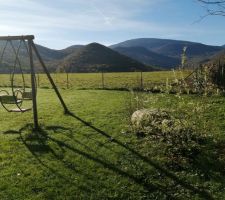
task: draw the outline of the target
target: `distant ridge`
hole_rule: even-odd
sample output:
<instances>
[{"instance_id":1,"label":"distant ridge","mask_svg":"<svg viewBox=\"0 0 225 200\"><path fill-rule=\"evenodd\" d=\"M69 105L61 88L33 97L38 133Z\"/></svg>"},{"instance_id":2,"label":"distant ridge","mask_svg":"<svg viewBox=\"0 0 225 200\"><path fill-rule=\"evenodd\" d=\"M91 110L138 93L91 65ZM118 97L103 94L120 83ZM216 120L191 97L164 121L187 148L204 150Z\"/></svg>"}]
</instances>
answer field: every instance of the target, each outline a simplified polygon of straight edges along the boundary
<instances>
[{"instance_id":1,"label":"distant ridge","mask_svg":"<svg viewBox=\"0 0 225 200\"><path fill-rule=\"evenodd\" d=\"M214 46L193 42L167 39L147 38L139 38L126 41L106 47L106 46L96 43L92 43L88 45L73 45L61 50L55 50L37 44L37 47L43 59L51 72L60 71L64 69L69 70L72 72L84 72L109 71L150 71L156 69L152 67L158 67L166 69L175 68L179 65L183 47L187 46L187 55L189 63L200 63L211 60L223 55L224 46ZM13 63L14 63L15 55L13 55L13 51L8 48L5 53L3 63L5 64L0 64L0 73L8 73L11 71ZM29 60L26 54L26 49L22 48L19 55L25 72L30 71L27 67L29 64ZM34 56L34 61L37 71L41 70L40 65ZM5 44L0 41L0 52ZM16 42L14 46L19 45Z\"/></svg>"},{"instance_id":2,"label":"distant ridge","mask_svg":"<svg viewBox=\"0 0 225 200\"><path fill-rule=\"evenodd\" d=\"M212 56L203 62L205 63L209 62L210 63L219 64L217 63L225 64L225 49L222 50L216 54Z\"/></svg>"},{"instance_id":3,"label":"distant ridge","mask_svg":"<svg viewBox=\"0 0 225 200\"><path fill-rule=\"evenodd\" d=\"M155 53L180 60L180 59L182 52L183 47L187 46L187 56L189 60L193 60L195 62L199 62L206 59L222 50L225 47L219 46L215 46L202 44L200 43L185 41L167 39L145 38L138 38L140 39L135 39L129 40L116 44L110 46L110 48L117 50L119 46L120 47L125 47L127 48L140 46L139 47L147 48L146 49ZM133 58L138 57L133 52L132 56ZM172 65L176 65L177 60L174 60L174 64L173 62ZM160 63L161 68L162 67L166 67L163 62L162 66ZM152 61L147 63L152 65ZM159 61L158 59L157 62Z\"/></svg>"},{"instance_id":4,"label":"distant ridge","mask_svg":"<svg viewBox=\"0 0 225 200\"><path fill-rule=\"evenodd\" d=\"M180 59L170 57L156 53L147 49L143 47L115 47L114 50L124 55L128 56L137 60L147 65L158 66L168 68L173 68L179 65L180 63Z\"/></svg>"}]
</instances>

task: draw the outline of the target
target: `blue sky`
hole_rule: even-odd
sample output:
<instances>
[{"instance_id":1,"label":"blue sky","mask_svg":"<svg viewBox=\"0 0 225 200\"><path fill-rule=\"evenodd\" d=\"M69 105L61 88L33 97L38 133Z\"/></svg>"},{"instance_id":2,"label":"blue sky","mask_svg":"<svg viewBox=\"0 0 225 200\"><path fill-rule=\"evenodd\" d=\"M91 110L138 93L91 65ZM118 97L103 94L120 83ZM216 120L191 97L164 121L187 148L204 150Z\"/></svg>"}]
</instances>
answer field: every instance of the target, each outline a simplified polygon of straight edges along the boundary
<instances>
[{"instance_id":1,"label":"blue sky","mask_svg":"<svg viewBox=\"0 0 225 200\"><path fill-rule=\"evenodd\" d=\"M61 49L74 44L86 44L92 42L97 42L108 45L120 42L128 39L148 37L155 38L162 38L194 41L208 44L217 45L225 44L225 17L215 16L208 17L201 21L197 22L205 13L205 9L195 0L101 0L0 0L0 29L1 35L15 35L34 34L36 38L35 42L51 48Z\"/></svg>"}]
</instances>

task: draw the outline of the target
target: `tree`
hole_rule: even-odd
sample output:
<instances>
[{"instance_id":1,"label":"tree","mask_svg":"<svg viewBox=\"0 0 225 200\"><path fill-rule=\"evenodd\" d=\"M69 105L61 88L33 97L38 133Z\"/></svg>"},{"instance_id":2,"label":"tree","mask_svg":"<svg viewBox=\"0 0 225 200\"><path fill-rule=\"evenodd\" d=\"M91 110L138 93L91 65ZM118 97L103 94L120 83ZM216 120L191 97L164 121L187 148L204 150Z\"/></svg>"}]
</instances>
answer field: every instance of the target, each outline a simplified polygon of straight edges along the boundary
<instances>
[{"instance_id":1,"label":"tree","mask_svg":"<svg viewBox=\"0 0 225 200\"><path fill-rule=\"evenodd\" d=\"M196 0L199 2L204 6L205 9L206 7L207 14L201 18L204 18L210 15L214 15L225 16L225 0Z\"/></svg>"}]
</instances>

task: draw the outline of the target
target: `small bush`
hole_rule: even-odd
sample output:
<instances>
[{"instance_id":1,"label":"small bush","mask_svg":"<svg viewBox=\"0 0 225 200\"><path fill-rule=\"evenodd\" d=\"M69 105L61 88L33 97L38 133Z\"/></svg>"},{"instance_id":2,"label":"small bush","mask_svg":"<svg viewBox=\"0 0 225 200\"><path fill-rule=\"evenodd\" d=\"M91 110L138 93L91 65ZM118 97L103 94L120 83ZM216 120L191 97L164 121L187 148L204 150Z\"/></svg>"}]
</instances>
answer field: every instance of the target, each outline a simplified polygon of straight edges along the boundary
<instances>
[{"instance_id":1,"label":"small bush","mask_svg":"<svg viewBox=\"0 0 225 200\"><path fill-rule=\"evenodd\" d=\"M160 148L160 144L163 144L165 155L168 159L168 166L175 167L179 167L185 166L186 162L191 162L201 151L201 145L205 144L206 138L198 133L192 128L189 125L188 121L178 119L172 116L172 114L164 110L154 109L143 109L137 111L133 113L131 120L133 126L133 130L135 134L139 137L147 137L150 142L153 140L158 142Z\"/></svg>"}]
</instances>

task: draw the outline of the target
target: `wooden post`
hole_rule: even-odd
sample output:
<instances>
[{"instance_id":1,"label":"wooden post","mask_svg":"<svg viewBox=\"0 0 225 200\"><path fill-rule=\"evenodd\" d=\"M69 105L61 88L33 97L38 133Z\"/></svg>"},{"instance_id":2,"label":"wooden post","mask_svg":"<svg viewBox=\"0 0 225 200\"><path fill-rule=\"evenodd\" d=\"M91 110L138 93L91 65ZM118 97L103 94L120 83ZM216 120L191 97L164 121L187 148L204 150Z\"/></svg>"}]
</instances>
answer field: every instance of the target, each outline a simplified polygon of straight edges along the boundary
<instances>
[{"instance_id":1,"label":"wooden post","mask_svg":"<svg viewBox=\"0 0 225 200\"><path fill-rule=\"evenodd\" d=\"M33 41L32 42L31 44L35 53L43 68L52 86L55 91L55 92L57 95L64 109L65 114L68 114L69 112L69 111L61 95L58 90L58 89L55 84L46 66L45 65L45 64L42 59Z\"/></svg>"},{"instance_id":2,"label":"wooden post","mask_svg":"<svg viewBox=\"0 0 225 200\"><path fill-rule=\"evenodd\" d=\"M67 78L67 89L69 89L69 73L66 72Z\"/></svg>"},{"instance_id":3,"label":"wooden post","mask_svg":"<svg viewBox=\"0 0 225 200\"><path fill-rule=\"evenodd\" d=\"M30 60L31 76L31 81L32 91L32 95L33 111L34 127L35 130L37 130L39 126L38 125L38 116L37 109L36 94L35 79L35 75L33 59L32 46L32 39L29 39L28 42L29 54Z\"/></svg>"},{"instance_id":4,"label":"wooden post","mask_svg":"<svg viewBox=\"0 0 225 200\"><path fill-rule=\"evenodd\" d=\"M141 89L143 89L143 74L141 70Z\"/></svg>"},{"instance_id":5,"label":"wooden post","mask_svg":"<svg viewBox=\"0 0 225 200\"><path fill-rule=\"evenodd\" d=\"M102 71L101 75L102 73L102 87L104 90L105 85L104 87L104 72Z\"/></svg>"}]
</instances>

